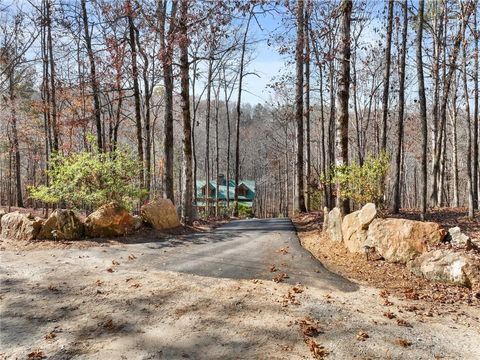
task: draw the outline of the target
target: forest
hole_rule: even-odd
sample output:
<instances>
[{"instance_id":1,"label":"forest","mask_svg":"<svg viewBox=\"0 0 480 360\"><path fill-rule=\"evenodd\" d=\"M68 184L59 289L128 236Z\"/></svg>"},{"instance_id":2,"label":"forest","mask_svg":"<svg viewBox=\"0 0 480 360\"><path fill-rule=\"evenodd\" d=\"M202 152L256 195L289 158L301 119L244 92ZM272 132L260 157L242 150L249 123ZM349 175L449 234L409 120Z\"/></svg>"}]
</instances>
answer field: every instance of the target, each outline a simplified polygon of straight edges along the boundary
<instances>
[{"instance_id":1,"label":"forest","mask_svg":"<svg viewBox=\"0 0 480 360\"><path fill-rule=\"evenodd\" d=\"M460 207L473 218L479 206L479 32L477 0L399 1L232 0L214 1L168 0L0 0L0 205L6 207L49 208L70 205L87 210L100 199L89 197L89 191L60 186L103 164L120 167L98 185L113 188L106 197L120 193L130 196L135 207L150 198L170 198L181 212L182 222L190 224L195 216L196 181L213 180L224 174L228 180L253 179L256 183L255 216L272 217L341 206L345 213L369 200L395 213L403 209L418 209L423 218L439 207ZM281 58L284 66L268 80L268 97L256 103L244 100L252 84L263 75L256 72L256 56L261 47ZM76 156L81 161L60 177L55 166ZM204 215L220 215L217 201ZM115 180L125 176L130 185L121 189ZM233 199L226 200L238 211L237 190ZM94 176L85 183L97 181Z\"/></svg>"}]
</instances>

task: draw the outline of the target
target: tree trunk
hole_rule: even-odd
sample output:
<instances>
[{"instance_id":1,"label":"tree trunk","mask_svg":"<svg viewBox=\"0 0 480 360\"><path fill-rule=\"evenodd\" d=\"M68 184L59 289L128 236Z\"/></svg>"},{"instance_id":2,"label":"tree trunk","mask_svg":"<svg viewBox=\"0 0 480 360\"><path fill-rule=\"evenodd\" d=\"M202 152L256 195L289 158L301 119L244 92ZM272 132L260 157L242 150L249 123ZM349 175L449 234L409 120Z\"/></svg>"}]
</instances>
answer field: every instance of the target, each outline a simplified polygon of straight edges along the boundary
<instances>
[{"instance_id":1,"label":"tree trunk","mask_svg":"<svg viewBox=\"0 0 480 360\"><path fill-rule=\"evenodd\" d=\"M341 64L340 73L338 81L338 86L337 97L339 105L338 115L336 119L336 147L335 166L348 165L348 122L349 118L348 107L349 95L350 73L350 56L351 52L350 45L350 29L352 10L352 0L342 0L341 6L342 12L342 18L340 26L341 36ZM339 207L344 215L349 213L349 199L342 199L342 190L340 184L336 183L336 206Z\"/></svg>"},{"instance_id":2,"label":"tree trunk","mask_svg":"<svg viewBox=\"0 0 480 360\"><path fill-rule=\"evenodd\" d=\"M387 141L387 133L388 111L389 84L390 76L391 54L391 45L393 21L393 11L394 1L388 1L388 18L386 38L385 58L384 81L383 93L382 108L382 141L381 150L386 151Z\"/></svg>"},{"instance_id":3,"label":"tree trunk","mask_svg":"<svg viewBox=\"0 0 480 360\"><path fill-rule=\"evenodd\" d=\"M12 131L11 146L13 150L15 162L15 181L16 199L16 203L19 208L24 206L23 202L21 176L21 161L17 128L17 120L15 98L15 87L14 78L15 68L13 65L9 72L9 97L11 109L11 121Z\"/></svg>"},{"instance_id":4,"label":"tree trunk","mask_svg":"<svg viewBox=\"0 0 480 360\"><path fill-rule=\"evenodd\" d=\"M304 45L304 4L303 0L297 0L296 19L297 32L296 45L296 112L297 150L297 201L297 210L300 212L306 212L304 190L304 126L303 95L303 85Z\"/></svg>"},{"instance_id":5,"label":"tree trunk","mask_svg":"<svg viewBox=\"0 0 480 360\"><path fill-rule=\"evenodd\" d=\"M94 106L94 115L96 127L97 137L97 145L98 151L103 151L102 138L101 114L99 94L98 83L96 72L94 53L92 47L91 38L89 30L88 16L86 6L86 0L81 0L82 13L82 17L85 36L85 42L90 65L90 81L92 89L92 93Z\"/></svg>"},{"instance_id":6,"label":"tree trunk","mask_svg":"<svg viewBox=\"0 0 480 360\"><path fill-rule=\"evenodd\" d=\"M310 107L310 43L308 33L309 35L309 23L310 1L307 1L305 12L304 26L305 58L304 57L305 67L305 118L306 132L307 150L306 148L307 160L306 162L307 166L307 177L306 188L307 196L306 209L311 212L311 191L310 184L312 180L311 153L311 140Z\"/></svg>"},{"instance_id":7,"label":"tree trunk","mask_svg":"<svg viewBox=\"0 0 480 360\"><path fill-rule=\"evenodd\" d=\"M234 216L238 216L238 188L240 168L240 130L241 108L241 101L242 89L244 74L245 53L246 53L247 38L251 20L253 16L253 7L249 15L246 26L243 36L240 61L239 68L239 77L238 94L236 108L236 134L235 157L235 181L234 204Z\"/></svg>"},{"instance_id":8,"label":"tree trunk","mask_svg":"<svg viewBox=\"0 0 480 360\"><path fill-rule=\"evenodd\" d=\"M164 81L165 99L164 128L164 197L169 199L175 203L174 192L174 147L173 124L173 98L174 82L172 65L173 57L173 52L172 35L175 29L175 20L178 1L172 0L170 15L170 23L168 33L165 35L166 22L167 1L158 0L157 9L157 16L159 20L160 46L162 64Z\"/></svg>"},{"instance_id":9,"label":"tree trunk","mask_svg":"<svg viewBox=\"0 0 480 360\"><path fill-rule=\"evenodd\" d=\"M403 17L404 15L402 34L402 46L400 58L399 77L399 101L398 124L397 150L396 155L396 166L394 190L393 203L393 213L398 213L401 203L401 175L402 161L401 163L402 155L402 144L404 123L405 97L405 78L406 56L407 48L408 14L408 8L407 4L403 4Z\"/></svg>"},{"instance_id":10,"label":"tree trunk","mask_svg":"<svg viewBox=\"0 0 480 360\"><path fill-rule=\"evenodd\" d=\"M189 72L188 49L188 4L189 0L181 0L180 7L180 21L179 30L181 38L179 43L180 53L181 99L183 126L183 180L182 211L181 216L183 224L191 225L193 221L193 210L192 203L193 199L192 168L192 140L191 127L190 108L189 85Z\"/></svg>"},{"instance_id":11,"label":"tree trunk","mask_svg":"<svg viewBox=\"0 0 480 360\"><path fill-rule=\"evenodd\" d=\"M137 50L135 34L135 26L133 20L133 10L129 1L127 4L127 14L129 33L129 42L131 50L131 61L133 85L133 91L135 107L135 112L136 134L137 140L138 160L140 165L139 180L140 185L143 189L145 185L144 178L144 162L143 141L142 130L141 107L140 93L138 77L137 54Z\"/></svg>"},{"instance_id":12,"label":"tree trunk","mask_svg":"<svg viewBox=\"0 0 480 360\"><path fill-rule=\"evenodd\" d=\"M51 31L51 0L46 0L46 13L47 35L47 44L49 57L50 71L50 98L51 123L53 138L53 144L52 148L54 152L58 152L59 148L59 139L57 119L56 91L55 77L55 63L53 55L53 45Z\"/></svg>"},{"instance_id":13,"label":"tree trunk","mask_svg":"<svg viewBox=\"0 0 480 360\"><path fill-rule=\"evenodd\" d=\"M416 61L417 65L418 87L419 100L421 124L422 124L421 130L422 136L422 152L420 178L420 201L421 219L424 220L426 216L427 200L427 134L428 130L427 123L426 96L425 91L423 64L423 56L422 52L424 19L424 0L419 0L418 21L418 27L416 41Z\"/></svg>"}]
</instances>

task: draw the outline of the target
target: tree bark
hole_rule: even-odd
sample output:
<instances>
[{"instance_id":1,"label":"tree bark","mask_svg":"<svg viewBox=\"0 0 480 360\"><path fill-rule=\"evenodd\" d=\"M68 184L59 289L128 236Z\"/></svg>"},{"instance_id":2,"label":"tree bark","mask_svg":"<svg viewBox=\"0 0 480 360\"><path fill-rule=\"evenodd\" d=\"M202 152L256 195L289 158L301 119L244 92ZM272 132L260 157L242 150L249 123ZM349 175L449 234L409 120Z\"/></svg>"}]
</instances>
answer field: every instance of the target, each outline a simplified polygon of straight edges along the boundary
<instances>
[{"instance_id":1,"label":"tree bark","mask_svg":"<svg viewBox=\"0 0 480 360\"><path fill-rule=\"evenodd\" d=\"M296 45L296 112L297 150L297 162L296 166L297 170L297 210L300 212L306 212L304 188L304 121L303 98L303 84L304 76L303 72L304 60L304 0L297 0L296 19L297 32Z\"/></svg>"},{"instance_id":2,"label":"tree bark","mask_svg":"<svg viewBox=\"0 0 480 360\"><path fill-rule=\"evenodd\" d=\"M418 82L418 88L420 111L422 142L421 171L420 172L420 201L421 219L425 220L426 215L427 201L427 134L428 131L427 122L426 97L425 90L423 66L423 56L422 52L423 42L424 12L424 0L419 0L418 21L418 27L416 41L416 58Z\"/></svg>"},{"instance_id":3,"label":"tree bark","mask_svg":"<svg viewBox=\"0 0 480 360\"><path fill-rule=\"evenodd\" d=\"M396 165L395 178L393 202L393 213L398 213L401 205L401 191L402 145L404 123L405 97L405 79L406 57L407 48L408 14L408 7L405 2L403 5L403 17L404 15L402 34L402 46L400 58L399 77L399 101L398 124L397 149L396 156Z\"/></svg>"},{"instance_id":4,"label":"tree bark","mask_svg":"<svg viewBox=\"0 0 480 360\"><path fill-rule=\"evenodd\" d=\"M141 106L140 93L138 77L137 54L137 49L135 33L135 27L133 19L133 10L129 1L127 4L127 14L129 34L129 41L131 52L131 65L133 84L133 88L135 115L136 130L138 158L140 168L139 177L139 183L142 188L145 186L144 171L144 161L143 140L142 129Z\"/></svg>"},{"instance_id":5,"label":"tree bark","mask_svg":"<svg viewBox=\"0 0 480 360\"><path fill-rule=\"evenodd\" d=\"M340 73L338 81L338 86L337 97L339 105L338 115L336 119L336 145L335 166L348 165L348 122L349 118L348 107L349 95L350 73L350 56L351 52L350 45L350 29L352 10L352 0L342 0L341 6L342 12L342 17L340 26L341 38L341 64ZM342 190L340 184L336 183L336 206L339 207L344 215L349 213L349 199L342 199Z\"/></svg>"},{"instance_id":6,"label":"tree bark","mask_svg":"<svg viewBox=\"0 0 480 360\"><path fill-rule=\"evenodd\" d=\"M82 16L84 30L85 36L85 42L90 65L90 84L91 82L94 110L94 116L96 128L97 136L97 147L99 151L103 151L101 115L99 92L94 53L92 47L91 36L89 30L88 16L86 6L86 0L81 0Z\"/></svg>"},{"instance_id":7,"label":"tree bark","mask_svg":"<svg viewBox=\"0 0 480 360\"><path fill-rule=\"evenodd\" d=\"M383 93L382 108L382 141L381 150L386 151L387 143L387 133L388 111L388 105L390 73L391 57L391 45L393 22L393 11L394 1L390 0L388 2L388 13L387 28L386 39L385 58L384 81Z\"/></svg>"},{"instance_id":8,"label":"tree bark","mask_svg":"<svg viewBox=\"0 0 480 360\"><path fill-rule=\"evenodd\" d=\"M189 84L188 37L188 8L189 0L181 0L180 7L180 18L179 31L181 38L179 43L180 53L181 98L183 126L183 182L182 211L181 216L183 224L191 225L193 221L193 195L192 172L192 141L191 122L190 107Z\"/></svg>"}]
</instances>

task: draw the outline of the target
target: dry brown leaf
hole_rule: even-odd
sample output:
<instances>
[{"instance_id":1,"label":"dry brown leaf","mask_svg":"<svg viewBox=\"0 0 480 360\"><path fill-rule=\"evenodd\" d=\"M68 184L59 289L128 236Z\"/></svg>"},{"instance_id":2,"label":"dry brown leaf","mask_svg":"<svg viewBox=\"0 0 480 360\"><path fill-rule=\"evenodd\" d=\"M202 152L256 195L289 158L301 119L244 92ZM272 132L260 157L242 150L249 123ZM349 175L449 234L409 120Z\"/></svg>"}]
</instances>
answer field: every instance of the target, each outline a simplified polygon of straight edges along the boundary
<instances>
[{"instance_id":1,"label":"dry brown leaf","mask_svg":"<svg viewBox=\"0 0 480 360\"><path fill-rule=\"evenodd\" d=\"M328 355L328 351L326 350L324 346L319 345L316 341L310 338L305 338L305 342L308 346L312 354L315 359L323 359Z\"/></svg>"},{"instance_id":2,"label":"dry brown leaf","mask_svg":"<svg viewBox=\"0 0 480 360\"><path fill-rule=\"evenodd\" d=\"M117 261L115 260L114 260L112 260L112 265L117 266L121 264Z\"/></svg>"},{"instance_id":3,"label":"dry brown leaf","mask_svg":"<svg viewBox=\"0 0 480 360\"><path fill-rule=\"evenodd\" d=\"M111 268L109 268L105 270L108 271L106 272L112 273L115 271Z\"/></svg>"},{"instance_id":4,"label":"dry brown leaf","mask_svg":"<svg viewBox=\"0 0 480 360\"><path fill-rule=\"evenodd\" d=\"M411 324L406 321L407 320L401 319L397 319L397 325L407 327L411 327Z\"/></svg>"},{"instance_id":5,"label":"dry brown leaf","mask_svg":"<svg viewBox=\"0 0 480 360\"><path fill-rule=\"evenodd\" d=\"M391 312L384 312L383 316L387 317L388 319L392 319L396 318L396 315Z\"/></svg>"},{"instance_id":6,"label":"dry brown leaf","mask_svg":"<svg viewBox=\"0 0 480 360\"><path fill-rule=\"evenodd\" d=\"M277 283L283 282L283 280L289 278L289 276L285 273L278 273L272 280Z\"/></svg>"},{"instance_id":7,"label":"dry brown leaf","mask_svg":"<svg viewBox=\"0 0 480 360\"><path fill-rule=\"evenodd\" d=\"M277 252L283 254L281 255L286 255L288 252L288 248L290 247L286 246L288 247L284 247L277 250Z\"/></svg>"},{"instance_id":8,"label":"dry brown leaf","mask_svg":"<svg viewBox=\"0 0 480 360\"><path fill-rule=\"evenodd\" d=\"M46 339L44 340L54 340L52 339L56 338L56 334L53 332L48 332L50 333L46 334L44 338Z\"/></svg>"},{"instance_id":9,"label":"dry brown leaf","mask_svg":"<svg viewBox=\"0 0 480 360\"><path fill-rule=\"evenodd\" d=\"M131 253L128 257L128 260L132 261L132 260L136 259L136 256L132 254Z\"/></svg>"},{"instance_id":10,"label":"dry brown leaf","mask_svg":"<svg viewBox=\"0 0 480 360\"><path fill-rule=\"evenodd\" d=\"M49 290L53 292L57 292L59 291L57 287L52 284L51 283L48 287L48 291Z\"/></svg>"},{"instance_id":11,"label":"dry brown leaf","mask_svg":"<svg viewBox=\"0 0 480 360\"><path fill-rule=\"evenodd\" d=\"M310 317L306 317L302 319L295 322L300 326L300 328L304 336L309 337L315 337L319 335L319 334L323 332L320 330L320 326L317 320L314 319Z\"/></svg>"},{"instance_id":12,"label":"dry brown leaf","mask_svg":"<svg viewBox=\"0 0 480 360\"><path fill-rule=\"evenodd\" d=\"M26 355L29 360L40 360L46 358L46 356L42 350L35 350Z\"/></svg>"},{"instance_id":13,"label":"dry brown leaf","mask_svg":"<svg viewBox=\"0 0 480 360\"><path fill-rule=\"evenodd\" d=\"M275 265L274 263L270 268L270 272L274 272L278 271L278 270Z\"/></svg>"},{"instance_id":14,"label":"dry brown leaf","mask_svg":"<svg viewBox=\"0 0 480 360\"><path fill-rule=\"evenodd\" d=\"M97 287L98 286L101 286L103 283L101 280L97 279L95 283Z\"/></svg>"},{"instance_id":15,"label":"dry brown leaf","mask_svg":"<svg viewBox=\"0 0 480 360\"><path fill-rule=\"evenodd\" d=\"M295 285L292 289L293 292L298 293L302 293L304 290L300 287L296 286Z\"/></svg>"},{"instance_id":16,"label":"dry brown leaf","mask_svg":"<svg viewBox=\"0 0 480 360\"><path fill-rule=\"evenodd\" d=\"M138 283L134 283L130 286L134 288L139 288L141 285Z\"/></svg>"},{"instance_id":17,"label":"dry brown leaf","mask_svg":"<svg viewBox=\"0 0 480 360\"><path fill-rule=\"evenodd\" d=\"M409 341L408 340L399 338L399 339L394 340L394 343L397 345L404 347L408 347L412 345L413 344Z\"/></svg>"},{"instance_id":18,"label":"dry brown leaf","mask_svg":"<svg viewBox=\"0 0 480 360\"><path fill-rule=\"evenodd\" d=\"M366 332L362 331L361 331L357 334L356 339L360 341L365 341L368 337L369 339L369 335Z\"/></svg>"}]
</instances>

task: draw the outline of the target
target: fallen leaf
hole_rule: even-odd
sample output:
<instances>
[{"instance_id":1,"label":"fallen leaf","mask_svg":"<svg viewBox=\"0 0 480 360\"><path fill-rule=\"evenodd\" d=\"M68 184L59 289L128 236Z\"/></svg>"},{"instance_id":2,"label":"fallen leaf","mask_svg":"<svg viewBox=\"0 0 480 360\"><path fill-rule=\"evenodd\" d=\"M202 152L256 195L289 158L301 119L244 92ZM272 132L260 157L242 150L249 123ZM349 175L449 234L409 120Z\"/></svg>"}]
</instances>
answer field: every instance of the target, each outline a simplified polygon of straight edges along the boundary
<instances>
[{"instance_id":1,"label":"fallen leaf","mask_svg":"<svg viewBox=\"0 0 480 360\"><path fill-rule=\"evenodd\" d=\"M131 253L128 257L128 260L132 261L132 260L136 259L136 256L132 254Z\"/></svg>"},{"instance_id":2,"label":"fallen leaf","mask_svg":"<svg viewBox=\"0 0 480 360\"><path fill-rule=\"evenodd\" d=\"M272 280L277 283L279 283L283 281L285 279L290 277L285 273L278 273Z\"/></svg>"},{"instance_id":3,"label":"fallen leaf","mask_svg":"<svg viewBox=\"0 0 480 360\"><path fill-rule=\"evenodd\" d=\"M396 315L391 312L384 312L383 316L387 317L388 319L392 319L396 317Z\"/></svg>"},{"instance_id":4,"label":"fallen leaf","mask_svg":"<svg viewBox=\"0 0 480 360\"><path fill-rule=\"evenodd\" d=\"M53 292L57 292L59 291L57 287L51 284L48 286L48 290L52 291Z\"/></svg>"},{"instance_id":5,"label":"fallen leaf","mask_svg":"<svg viewBox=\"0 0 480 360\"><path fill-rule=\"evenodd\" d=\"M302 332L304 336L311 337L315 337L319 335L319 334L323 332L320 330L320 326L317 321L313 319L310 317L304 317L306 318L300 320L297 322L299 325Z\"/></svg>"},{"instance_id":6,"label":"fallen leaf","mask_svg":"<svg viewBox=\"0 0 480 360\"><path fill-rule=\"evenodd\" d=\"M130 286L134 288L139 288L141 285L138 283L134 283Z\"/></svg>"},{"instance_id":7,"label":"fallen leaf","mask_svg":"<svg viewBox=\"0 0 480 360\"><path fill-rule=\"evenodd\" d=\"M306 340L305 338L305 342L308 346L312 354L315 359L323 359L328 355L328 351L326 350L324 346L319 345L316 341L310 338L307 338Z\"/></svg>"},{"instance_id":8,"label":"fallen leaf","mask_svg":"<svg viewBox=\"0 0 480 360\"><path fill-rule=\"evenodd\" d=\"M394 343L397 345L404 347L408 347L412 345L413 344L409 341L408 340L399 338L399 339L394 340Z\"/></svg>"},{"instance_id":9,"label":"fallen leaf","mask_svg":"<svg viewBox=\"0 0 480 360\"><path fill-rule=\"evenodd\" d=\"M48 332L50 333L46 334L44 338L46 339L44 340L54 340L52 339L56 338L56 334L53 332Z\"/></svg>"},{"instance_id":10,"label":"fallen leaf","mask_svg":"<svg viewBox=\"0 0 480 360\"><path fill-rule=\"evenodd\" d=\"M366 332L362 331L360 331L357 335L357 337L356 335L357 340L361 341L365 341L365 340L370 337L369 336Z\"/></svg>"},{"instance_id":11,"label":"fallen leaf","mask_svg":"<svg viewBox=\"0 0 480 360\"><path fill-rule=\"evenodd\" d=\"M411 327L411 323L410 325L406 320L402 319L397 319L397 325L407 327Z\"/></svg>"},{"instance_id":12,"label":"fallen leaf","mask_svg":"<svg viewBox=\"0 0 480 360\"><path fill-rule=\"evenodd\" d=\"M100 286L104 283L102 281L98 279L97 281L96 279L96 286Z\"/></svg>"},{"instance_id":13,"label":"fallen leaf","mask_svg":"<svg viewBox=\"0 0 480 360\"><path fill-rule=\"evenodd\" d=\"M277 270L276 266L275 265L274 263L270 268L270 272L276 272Z\"/></svg>"},{"instance_id":14,"label":"fallen leaf","mask_svg":"<svg viewBox=\"0 0 480 360\"><path fill-rule=\"evenodd\" d=\"M113 273L115 271L111 268L108 268L106 271L110 273Z\"/></svg>"},{"instance_id":15,"label":"fallen leaf","mask_svg":"<svg viewBox=\"0 0 480 360\"><path fill-rule=\"evenodd\" d=\"M118 261L114 260L112 260L112 265L117 266L115 265L120 265L120 263Z\"/></svg>"},{"instance_id":16,"label":"fallen leaf","mask_svg":"<svg viewBox=\"0 0 480 360\"><path fill-rule=\"evenodd\" d=\"M46 358L46 357L42 350L35 350L28 354L27 357L30 360L40 360Z\"/></svg>"}]
</instances>

